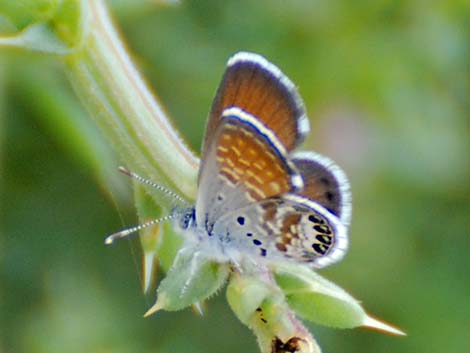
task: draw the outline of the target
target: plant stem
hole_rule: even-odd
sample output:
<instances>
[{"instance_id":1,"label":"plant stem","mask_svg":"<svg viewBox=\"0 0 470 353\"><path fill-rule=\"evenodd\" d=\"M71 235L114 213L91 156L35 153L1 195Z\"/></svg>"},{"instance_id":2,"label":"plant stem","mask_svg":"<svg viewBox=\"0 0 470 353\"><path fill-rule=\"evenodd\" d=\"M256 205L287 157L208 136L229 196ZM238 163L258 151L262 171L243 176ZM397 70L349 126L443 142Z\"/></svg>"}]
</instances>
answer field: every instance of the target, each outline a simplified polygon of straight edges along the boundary
<instances>
[{"instance_id":1,"label":"plant stem","mask_svg":"<svg viewBox=\"0 0 470 353\"><path fill-rule=\"evenodd\" d=\"M72 52L64 57L69 78L77 93L86 103L86 107L113 145L120 153L128 167L163 184L176 190L189 199L194 199L196 192L196 180L199 161L186 146L173 128L161 106L152 94L130 59L104 5L101 0L88 0L83 3L82 24L84 31L81 42Z\"/></svg>"}]
</instances>

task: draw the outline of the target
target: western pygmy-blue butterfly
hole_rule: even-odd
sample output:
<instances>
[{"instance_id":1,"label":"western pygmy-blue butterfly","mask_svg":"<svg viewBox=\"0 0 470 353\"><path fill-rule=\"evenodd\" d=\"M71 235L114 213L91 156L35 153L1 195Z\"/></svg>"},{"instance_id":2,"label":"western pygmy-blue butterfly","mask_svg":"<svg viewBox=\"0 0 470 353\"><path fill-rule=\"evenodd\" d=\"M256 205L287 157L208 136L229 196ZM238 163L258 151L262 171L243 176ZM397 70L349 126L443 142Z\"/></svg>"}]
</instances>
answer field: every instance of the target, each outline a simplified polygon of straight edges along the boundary
<instances>
[{"instance_id":1,"label":"western pygmy-blue butterfly","mask_svg":"<svg viewBox=\"0 0 470 353\"><path fill-rule=\"evenodd\" d=\"M308 264L316 268L323 267L342 259L348 246L347 229L351 214L351 200L348 181L343 171L327 158L315 153L295 151L309 131L309 124L303 103L293 83L275 66L259 55L240 51L229 59L225 73L214 100L207 124L198 179L198 190L195 206L175 209L172 213L187 240L196 244L197 250L219 261L230 261L236 264L241 258L248 257L261 261L289 260ZM107 238L108 243L158 221L154 221L114 234ZM142 181L147 182L133 173L125 172Z\"/></svg>"}]
</instances>

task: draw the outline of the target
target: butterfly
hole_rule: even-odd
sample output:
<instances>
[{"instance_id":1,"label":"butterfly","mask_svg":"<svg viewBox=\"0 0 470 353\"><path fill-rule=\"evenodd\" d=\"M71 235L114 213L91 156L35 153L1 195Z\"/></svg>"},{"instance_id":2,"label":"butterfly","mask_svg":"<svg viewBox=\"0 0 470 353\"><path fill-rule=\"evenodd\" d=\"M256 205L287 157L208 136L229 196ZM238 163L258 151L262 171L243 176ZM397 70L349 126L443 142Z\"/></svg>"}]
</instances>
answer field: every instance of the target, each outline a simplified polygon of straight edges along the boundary
<instances>
[{"instance_id":1,"label":"butterfly","mask_svg":"<svg viewBox=\"0 0 470 353\"><path fill-rule=\"evenodd\" d=\"M311 152L293 152L309 131L309 124L303 103L293 83L275 66L259 55L240 51L229 59L225 73L214 100L207 124L198 179L198 190L195 207L183 216L182 229L195 229L195 234L203 241L215 242L217 251L226 252L236 251L269 259L286 258L309 264L315 267L322 267L342 259L347 247L347 229L351 213L349 185L344 172L327 158Z\"/></svg>"},{"instance_id":2,"label":"butterfly","mask_svg":"<svg viewBox=\"0 0 470 353\"><path fill-rule=\"evenodd\" d=\"M206 127L198 179L198 191L194 206L173 211L181 232L197 245L198 250L220 260L233 261L241 257L269 261L285 260L308 264L316 268L324 267L340 260L345 254L348 244L347 230L351 215L351 198L348 181L343 171L332 160L313 152L295 151L309 132L309 123L302 100L294 84L281 70L260 55L246 52L238 52L230 58L213 102Z\"/></svg>"}]
</instances>

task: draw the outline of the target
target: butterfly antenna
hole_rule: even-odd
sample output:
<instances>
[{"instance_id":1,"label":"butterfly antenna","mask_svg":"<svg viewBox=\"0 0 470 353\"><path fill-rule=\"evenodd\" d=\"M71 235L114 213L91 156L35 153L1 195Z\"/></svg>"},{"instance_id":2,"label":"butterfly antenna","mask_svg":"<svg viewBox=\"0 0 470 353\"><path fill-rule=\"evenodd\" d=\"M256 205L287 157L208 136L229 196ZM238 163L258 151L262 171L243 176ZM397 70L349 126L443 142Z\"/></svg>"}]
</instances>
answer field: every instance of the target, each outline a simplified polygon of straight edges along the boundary
<instances>
[{"instance_id":1,"label":"butterfly antenna","mask_svg":"<svg viewBox=\"0 0 470 353\"><path fill-rule=\"evenodd\" d=\"M156 224L162 222L173 219L177 215L173 214L171 214L166 216L149 221L131 228L125 229L121 231L112 234L105 238L105 244L107 245L111 245L117 240L125 238L132 234L137 232L143 229Z\"/></svg>"},{"instance_id":2,"label":"butterfly antenna","mask_svg":"<svg viewBox=\"0 0 470 353\"><path fill-rule=\"evenodd\" d=\"M139 175L135 173L130 171L124 167L120 166L118 170L125 175L129 176L129 177L138 181L143 184L146 184L175 199L186 205L189 203L180 196L174 192L152 181L142 177Z\"/></svg>"}]
</instances>

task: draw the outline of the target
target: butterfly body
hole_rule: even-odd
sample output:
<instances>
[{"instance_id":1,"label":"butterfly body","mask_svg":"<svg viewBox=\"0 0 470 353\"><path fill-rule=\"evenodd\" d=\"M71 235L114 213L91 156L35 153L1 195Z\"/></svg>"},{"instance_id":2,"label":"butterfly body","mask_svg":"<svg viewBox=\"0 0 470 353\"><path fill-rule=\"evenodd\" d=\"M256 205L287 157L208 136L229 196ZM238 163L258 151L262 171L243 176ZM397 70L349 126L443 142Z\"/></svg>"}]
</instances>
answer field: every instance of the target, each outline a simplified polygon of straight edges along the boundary
<instances>
[{"instance_id":1,"label":"butterfly body","mask_svg":"<svg viewBox=\"0 0 470 353\"><path fill-rule=\"evenodd\" d=\"M244 257L257 261L294 261L309 264L315 267L323 267L342 258L347 248L347 228L350 216L350 198L348 182L343 172L331 160L312 152L294 152L309 130L303 103L292 82L275 66L259 55L241 52L229 59L227 68L214 100L207 126L198 181L198 192L194 208L179 212L179 223L182 233L206 256L222 261L234 261Z\"/></svg>"}]
</instances>

